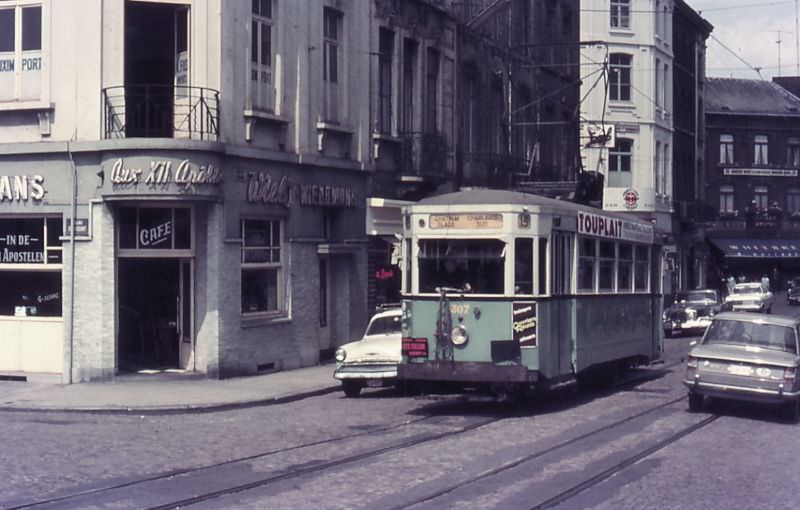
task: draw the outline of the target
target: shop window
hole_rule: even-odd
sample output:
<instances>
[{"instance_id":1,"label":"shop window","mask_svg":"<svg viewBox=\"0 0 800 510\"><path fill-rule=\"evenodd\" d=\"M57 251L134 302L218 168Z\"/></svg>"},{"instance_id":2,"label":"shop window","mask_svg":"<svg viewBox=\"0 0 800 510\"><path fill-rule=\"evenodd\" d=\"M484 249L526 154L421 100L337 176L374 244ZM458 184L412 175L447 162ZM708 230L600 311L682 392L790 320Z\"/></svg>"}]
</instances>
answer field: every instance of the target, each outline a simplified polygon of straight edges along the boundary
<instances>
[{"instance_id":1,"label":"shop window","mask_svg":"<svg viewBox=\"0 0 800 510\"><path fill-rule=\"evenodd\" d=\"M62 248L60 239L62 235L62 221L60 217L42 218L28 218L0 219L0 281L3 285L0 289L0 316L35 316L58 317L62 315Z\"/></svg>"},{"instance_id":2,"label":"shop window","mask_svg":"<svg viewBox=\"0 0 800 510\"><path fill-rule=\"evenodd\" d=\"M122 207L118 215L118 247L123 250L188 250L192 248L191 208L146 208Z\"/></svg>"},{"instance_id":3,"label":"shop window","mask_svg":"<svg viewBox=\"0 0 800 510\"><path fill-rule=\"evenodd\" d=\"M5 0L0 3L0 101L38 100L41 96L43 59L42 48L42 7L23 0Z\"/></svg>"},{"instance_id":4,"label":"shop window","mask_svg":"<svg viewBox=\"0 0 800 510\"><path fill-rule=\"evenodd\" d=\"M252 219L243 219L241 223L241 274L242 286L241 299L242 313L246 315L253 314L281 313L284 309L283 303L284 299L282 282L283 278L282 253L282 226L280 220Z\"/></svg>"}]
</instances>

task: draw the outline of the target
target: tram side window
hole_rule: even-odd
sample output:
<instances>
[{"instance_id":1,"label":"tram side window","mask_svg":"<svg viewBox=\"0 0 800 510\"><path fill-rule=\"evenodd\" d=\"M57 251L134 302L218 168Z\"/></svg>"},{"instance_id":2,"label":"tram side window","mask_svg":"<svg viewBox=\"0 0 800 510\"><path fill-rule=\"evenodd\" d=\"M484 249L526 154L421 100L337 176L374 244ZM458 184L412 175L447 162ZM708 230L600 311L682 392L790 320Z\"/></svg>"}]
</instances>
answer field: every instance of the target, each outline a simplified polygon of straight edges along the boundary
<instances>
[{"instance_id":1,"label":"tram side window","mask_svg":"<svg viewBox=\"0 0 800 510\"><path fill-rule=\"evenodd\" d=\"M631 292L632 288L633 251L633 247L629 244L621 243L619 245L619 256L617 274L617 291L623 293Z\"/></svg>"},{"instance_id":2,"label":"tram side window","mask_svg":"<svg viewBox=\"0 0 800 510\"><path fill-rule=\"evenodd\" d=\"M604 291L608 292L614 290L616 257L615 250L615 243L612 241L599 241L599 253L600 251L598 278L600 291Z\"/></svg>"},{"instance_id":3,"label":"tram side window","mask_svg":"<svg viewBox=\"0 0 800 510\"><path fill-rule=\"evenodd\" d=\"M504 293L505 242L495 239L424 239L419 241L418 280L419 292L436 292L436 287L464 288L467 283L474 293L499 294Z\"/></svg>"},{"instance_id":4,"label":"tram side window","mask_svg":"<svg viewBox=\"0 0 800 510\"><path fill-rule=\"evenodd\" d=\"M571 276L573 249L573 240L571 236L561 233L553 233L553 251L552 255L553 269L552 294L559 295L569 293L571 289Z\"/></svg>"},{"instance_id":5,"label":"tram side window","mask_svg":"<svg viewBox=\"0 0 800 510\"><path fill-rule=\"evenodd\" d=\"M539 288L538 293L543 295L547 293L547 286L546 288L547 280L547 246L548 242L546 238L539 238L538 261L538 276Z\"/></svg>"},{"instance_id":6,"label":"tram side window","mask_svg":"<svg viewBox=\"0 0 800 510\"><path fill-rule=\"evenodd\" d=\"M578 290L585 292L593 292L595 288L596 246L596 240L582 237L579 241L578 281Z\"/></svg>"},{"instance_id":7,"label":"tram side window","mask_svg":"<svg viewBox=\"0 0 800 510\"><path fill-rule=\"evenodd\" d=\"M515 241L515 293L520 294L533 294L533 240L529 238L517 238Z\"/></svg>"},{"instance_id":8,"label":"tram side window","mask_svg":"<svg viewBox=\"0 0 800 510\"><path fill-rule=\"evenodd\" d=\"M648 291L649 257L649 253L648 246L635 246L635 270L634 274L635 286L635 291Z\"/></svg>"}]
</instances>

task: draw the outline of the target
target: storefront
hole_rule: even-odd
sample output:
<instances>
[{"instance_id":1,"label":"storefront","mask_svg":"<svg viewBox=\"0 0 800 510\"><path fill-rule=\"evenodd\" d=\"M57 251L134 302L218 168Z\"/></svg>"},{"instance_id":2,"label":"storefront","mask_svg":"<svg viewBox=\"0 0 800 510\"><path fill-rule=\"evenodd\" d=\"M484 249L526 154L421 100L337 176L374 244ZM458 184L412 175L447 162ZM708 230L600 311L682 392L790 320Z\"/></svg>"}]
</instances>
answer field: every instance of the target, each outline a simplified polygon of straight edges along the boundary
<instances>
[{"instance_id":1,"label":"storefront","mask_svg":"<svg viewBox=\"0 0 800 510\"><path fill-rule=\"evenodd\" d=\"M366 321L367 238L363 230L365 210L364 182L360 172L230 156L216 151L148 150L103 151L85 150L35 161L0 164L0 276L0 372L59 372L65 382L110 378L121 373L197 371L212 377L226 377L313 365L344 343L358 336ZM35 167L37 173L20 171Z\"/></svg>"}]
</instances>

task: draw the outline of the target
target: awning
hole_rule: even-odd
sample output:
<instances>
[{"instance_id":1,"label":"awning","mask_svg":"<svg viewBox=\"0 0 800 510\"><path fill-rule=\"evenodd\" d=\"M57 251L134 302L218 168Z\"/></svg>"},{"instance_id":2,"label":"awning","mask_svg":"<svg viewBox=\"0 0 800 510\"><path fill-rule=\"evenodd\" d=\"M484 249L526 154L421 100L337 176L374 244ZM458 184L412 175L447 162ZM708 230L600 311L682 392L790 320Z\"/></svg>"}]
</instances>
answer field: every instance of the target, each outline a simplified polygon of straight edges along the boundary
<instances>
[{"instance_id":1,"label":"awning","mask_svg":"<svg viewBox=\"0 0 800 510\"><path fill-rule=\"evenodd\" d=\"M725 257L732 258L783 258L800 257L800 239L709 239L714 245L722 251Z\"/></svg>"}]
</instances>

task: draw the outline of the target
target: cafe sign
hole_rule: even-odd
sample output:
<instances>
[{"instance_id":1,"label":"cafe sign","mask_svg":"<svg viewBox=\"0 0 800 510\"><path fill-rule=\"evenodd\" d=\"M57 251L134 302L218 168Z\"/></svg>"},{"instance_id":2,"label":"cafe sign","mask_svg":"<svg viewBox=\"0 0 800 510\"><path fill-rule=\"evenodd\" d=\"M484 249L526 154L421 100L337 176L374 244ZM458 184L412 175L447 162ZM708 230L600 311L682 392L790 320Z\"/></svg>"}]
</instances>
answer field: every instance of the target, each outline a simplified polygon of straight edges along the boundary
<instances>
[{"instance_id":1,"label":"cafe sign","mask_svg":"<svg viewBox=\"0 0 800 510\"><path fill-rule=\"evenodd\" d=\"M131 165L126 164L123 158L119 158L113 163L110 174L110 181L115 187L136 186L142 184L152 187L175 185L186 192L197 185L215 185L221 183L223 179L222 171L216 166L210 163L206 164L198 164L185 159L177 163L169 160L151 160L147 166Z\"/></svg>"},{"instance_id":2,"label":"cafe sign","mask_svg":"<svg viewBox=\"0 0 800 510\"><path fill-rule=\"evenodd\" d=\"M295 201L301 206L336 207L355 207L357 202L355 192L351 187L320 184L295 184L287 177L274 178L269 174L262 172L252 172L249 176L247 191L247 200L251 203L260 203L281 205L288 208Z\"/></svg>"},{"instance_id":3,"label":"cafe sign","mask_svg":"<svg viewBox=\"0 0 800 510\"><path fill-rule=\"evenodd\" d=\"M39 201L43 199L45 193L43 185L45 179L40 175L34 175L30 176L26 175L4 175L0 177L0 202L7 201L19 201L26 202L29 200Z\"/></svg>"}]
</instances>

